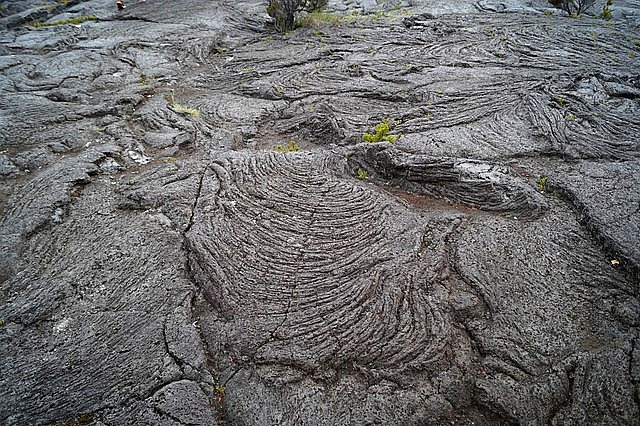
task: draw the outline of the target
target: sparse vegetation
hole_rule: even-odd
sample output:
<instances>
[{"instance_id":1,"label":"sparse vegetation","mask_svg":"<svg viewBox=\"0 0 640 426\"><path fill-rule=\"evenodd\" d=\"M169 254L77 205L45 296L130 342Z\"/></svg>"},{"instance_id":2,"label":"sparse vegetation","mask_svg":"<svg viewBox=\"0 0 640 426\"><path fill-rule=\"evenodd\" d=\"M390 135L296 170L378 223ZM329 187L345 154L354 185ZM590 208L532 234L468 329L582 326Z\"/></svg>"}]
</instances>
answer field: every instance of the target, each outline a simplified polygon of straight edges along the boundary
<instances>
[{"instance_id":1,"label":"sparse vegetation","mask_svg":"<svg viewBox=\"0 0 640 426\"><path fill-rule=\"evenodd\" d=\"M613 0L607 0L606 4L604 6L601 14L601 18L608 21L612 19L613 15L612 16L612 11L610 7L613 3Z\"/></svg>"},{"instance_id":2,"label":"sparse vegetation","mask_svg":"<svg viewBox=\"0 0 640 426\"><path fill-rule=\"evenodd\" d=\"M346 19L334 13L319 9L313 11L302 17L296 21L296 26L300 27L311 28L317 27L323 25L338 25Z\"/></svg>"},{"instance_id":3,"label":"sparse vegetation","mask_svg":"<svg viewBox=\"0 0 640 426\"><path fill-rule=\"evenodd\" d=\"M304 11L309 13L320 10L326 5L328 0L269 0L267 8L267 12L275 21L275 26L278 31L285 33L295 28L295 19L297 14Z\"/></svg>"},{"instance_id":4,"label":"sparse vegetation","mask_svg":"<svg viewBox=\"0 0 640 426\"><path fill-rule=\"evenodd\" d=\"M390 124L396 124L387 120L383 120L381 123L375 126L374 133L363 133L363 141L370 143L376 143L385 141L387 142L394 143L399 137L399 135L390 134Z\"/></svg>"},{"instance_id":5,"label":"sparse vegetation","mask_svg":"<svg viewBox=\"0 0 640 426\"><path fill-rule=\"evenodd\" d=\"M295 152L300 150L300 148L296 142L294 141L296 140L291 140L286 146L280 145L276 145L275 150L278 152Z\"/></svg>"},{"instance_id":6,"label":"sparse vegetation","mask_svg":"<svg viewBox=\"0 0 640 426\"><path fill-rule=\"evenodd\" d=\"M360 168L358 168L357 173L357 178L360 180L366 180L367 178L367 172L364 170Z\"/></svg>"},{"instance_id":7,"label":"sparse vegetation","mask_svg":"<svg viewBox=\"0 0 640 426\"><path fill-rule=\"evenodd\" d=\"M174 102L170 104L172 110L178 113L183 113L188 114L194 117L198 117L200 116L200 112L196 109L185 106L176 102Z\"/></svg>"},{"instance_id":8,"label":"sparse vegetation","mask_svg":"<svg viewBox=\"0 0 640 426\"><path fill-rule=\"evenodd\" d=\"M51 22L47 22L43 23L38 21L30 25L35 28L54 26L65 25L71 24L72 25L78 25L85 22L90 21L96 21L98 20L97 16L92 15L90 16L82 16L65 20L60 20Z\"/></svg>"},{"instance_id":9,"label":"sparse vegetation","mask_svg":"<svg viewBox=\"0 0 640 426\"><path fill-rule=\"evenodd\" d=\"M539 178L538 183L538 188L540 192L545 192L547 188L548 177L544 176L543 176Z\"/></svg>"},{"instance_id":10,"label":"sparse vegetation","mask_svg":"<svg viewBox=\"0 0 640 426\"><path fill-rule=\"evenodd\" d=\"M139 73L140 80L138 84L142 86L147 86L151 84L154 77L152 76L147 76L146 73L142 72Z\"/></svg>"},{"instance_id":11,"label":"sparse vegetation","mask_svg":"<svg viewBox=\"0 0 640 426\"><path fill-rule=\"evenodd\" d=\"M548 0L550 4L559 9L566 11L569 15L573 17L577 17L581 15L593 6L596 0Z\"/></svg>"},{"instance_id":12,"label":"sparse vegetation","mask_svg":"<svg viewBox=\"0 0 640 426\"><path fill-rule=\"evenodd\" d=\"M220 384L216 384L214 388L214 391L217 397L217 400L220 404L224 399L225 394L226 392L226 388L224 385Z\"/></svg>"},{"instance_id":13,"label":"sparse vegetation","mask_svg":"<svg viewBox=\"0 0 640 426\"><path fill-rule=\"evenodd\" d=\"M390 17L394 17L394 15L387 13L389 12L381 11L376 11L373 16L374 21L375 20L378 20Z\"/></svg>"},{"instance_id":14,"label":"sparse vegetation","mask_svg":"<svg viewBox=\"0 0 640 426\"><path fill-rule=\"evenodd\" d=\"M561 97L558 97L557 100L557 104L561 106L564 106L566 102L565 98Z\"/></svg>"},{"instance_id":15,"label":"sparse vegetation","mask_svg":"<svg viewBox=\"0 0 640 426\"><path fill-rule=\"evenodd\" d=\"M2 327L6 325L6 321L4 319L0 319L0 327Z\"/></svg>"}]
</instances>

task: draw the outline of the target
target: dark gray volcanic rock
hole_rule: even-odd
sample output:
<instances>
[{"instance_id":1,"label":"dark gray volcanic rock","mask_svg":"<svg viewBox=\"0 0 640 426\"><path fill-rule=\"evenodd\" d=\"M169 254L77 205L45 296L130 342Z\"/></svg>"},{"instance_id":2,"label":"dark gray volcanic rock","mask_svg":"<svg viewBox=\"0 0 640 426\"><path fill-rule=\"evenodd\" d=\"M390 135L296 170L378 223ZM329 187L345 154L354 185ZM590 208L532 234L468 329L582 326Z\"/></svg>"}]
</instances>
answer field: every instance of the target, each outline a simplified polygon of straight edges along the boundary
<instances>
[{"instance_id":1,"label":"dark gray volcanic rock","mask_svg":"<svg viewBox=\"0 0 640 426\"><path fill-rule=\"evenodd\" d=\"M0 419L2 425L95 425L572 424L640 425L640 227L640 38L638 1L614 1L614 21L569 18L543 1L329 1L329 8L346 16L339 24L297 29L286 36L271 31L262 1L151 0L117 11L113 0L0 1ZM364 143L362 135L387 122L395 142ZM96 18L77 25L57 22L91 15ZM34 28L35 20L56 25Z\"/></svg>"}]
</instances>

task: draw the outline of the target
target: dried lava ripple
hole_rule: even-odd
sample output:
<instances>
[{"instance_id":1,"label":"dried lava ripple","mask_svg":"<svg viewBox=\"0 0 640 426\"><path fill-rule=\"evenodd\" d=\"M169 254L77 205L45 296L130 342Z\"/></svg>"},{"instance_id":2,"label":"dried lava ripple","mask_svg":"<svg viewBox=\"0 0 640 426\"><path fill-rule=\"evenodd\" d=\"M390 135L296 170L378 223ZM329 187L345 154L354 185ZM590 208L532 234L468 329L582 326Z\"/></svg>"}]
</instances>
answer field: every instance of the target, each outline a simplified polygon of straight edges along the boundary
<instances>
[{"instance_id":1,"label":"dried lava ripple","mask_svg":"<svg viewBox=\"0 0 640 426\"><path fill-rule=\"evenodd\" d=\"M448 338L448 323L445 316L431 299L430 284L436 276L438 257L432 252L423 253L421 249L425 236L417 217L400 204L384 197L370 187L326 171L341 167L335 158L307 153L283 154L264 153L257 155L236 157L221 164L215 164L205 178L191 229L188 234L196 276L207 298L226 317L227 345L259 363L277 363L312 369L325 365L336 367L348 363L392 371L423 367L439 358Z\"/></svg>"}]
</instances>

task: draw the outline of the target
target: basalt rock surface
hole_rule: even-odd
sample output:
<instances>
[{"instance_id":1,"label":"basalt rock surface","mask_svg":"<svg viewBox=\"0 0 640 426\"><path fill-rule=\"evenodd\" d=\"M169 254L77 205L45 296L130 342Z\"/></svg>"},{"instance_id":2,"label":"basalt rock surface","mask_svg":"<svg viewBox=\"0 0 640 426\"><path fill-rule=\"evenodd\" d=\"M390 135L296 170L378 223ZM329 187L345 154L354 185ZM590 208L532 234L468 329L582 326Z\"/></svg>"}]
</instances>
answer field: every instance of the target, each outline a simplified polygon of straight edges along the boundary
<instances>
[{"instance_id":1,"label":"basalt rock surface","mask_svg":"<svg viewBox=\"0 0 640 426\"><path fill-rule=\"evenodd\" d=\"M277 35L261 1L167 0L131 1L119 12L112 0L0 1L0 421L3 425L95 425L574 424L640 425L640 30L638 1L614 1L613 20L571 18L542 1L329 1L329 9L343 18ZM363 134L377 135L379 143L364 143Z\"/></svg>"}]
</instances>

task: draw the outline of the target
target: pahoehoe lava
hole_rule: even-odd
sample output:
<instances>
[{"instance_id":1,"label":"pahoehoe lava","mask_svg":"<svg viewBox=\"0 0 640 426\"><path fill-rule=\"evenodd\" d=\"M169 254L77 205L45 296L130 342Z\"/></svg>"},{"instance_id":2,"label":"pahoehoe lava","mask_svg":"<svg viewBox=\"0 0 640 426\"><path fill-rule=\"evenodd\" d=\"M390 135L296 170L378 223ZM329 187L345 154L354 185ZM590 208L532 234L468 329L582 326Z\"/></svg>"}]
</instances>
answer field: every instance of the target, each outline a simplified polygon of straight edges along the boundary
<instances>
[{"instance_id":1,"label":"pahoehoe lava","mask_svg":"<svg viewBox=\"0 0 640 426\"><path fill-rule=\"evenodd\" d=\"M640 5L637 0L614 0L612 20L598 19L606 0L578 18L571 18L544 0L329 0L326 12L287 34L275 32L264 1L255 0L131 0L119 12L112 0L0 0L0 423L10 425L154 425L569 424L640 425L640 137ZM368 144L362 136L386 123L390 139Z\"/></svg>"},{"instance_id":2,"label":"pahoehoe lava","mask_svg":"<svg viewBox=\"0 0 640 426\"><path fill-rule=\"evenodd\" d=\"M423 250L423 244L438 246L433 237L443 239L445 235L426 235L416 214L364 186L332 175L331 157L315 154L266 154L230 160L225 165L213 164L216 179L205 179L203 193L196 208L195 221L188 236L200 272L197 276L205 295L228 320L223 326L231 336L242 336L239 342L229 342L230 346L240 345L240 355L249 356L258 363L284 363L311 369L354 362L374 370L418 369L438 360L448 339L448 323L430 288L441 253Z\"/></svg>"}]
</instances>

